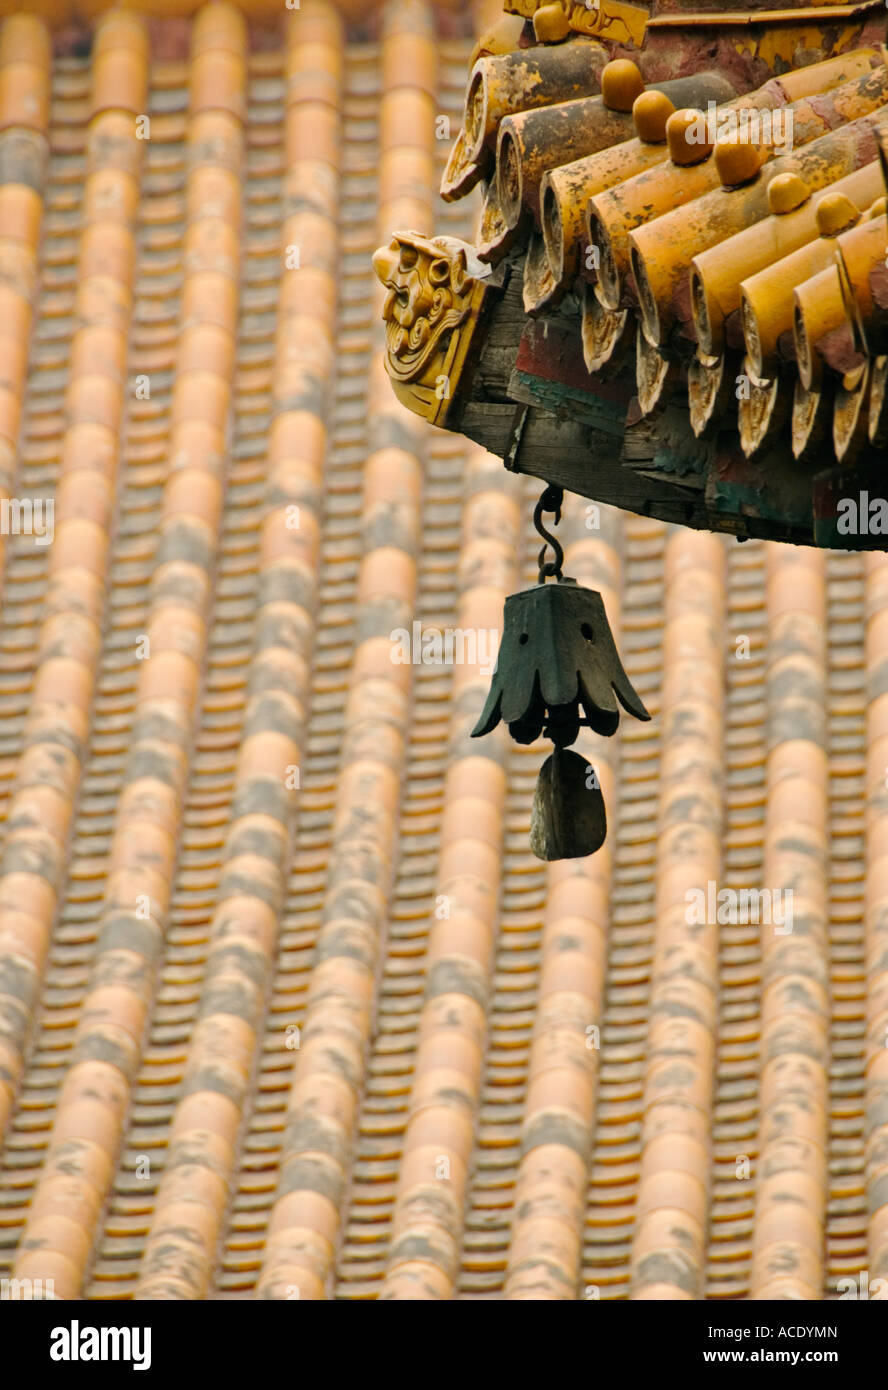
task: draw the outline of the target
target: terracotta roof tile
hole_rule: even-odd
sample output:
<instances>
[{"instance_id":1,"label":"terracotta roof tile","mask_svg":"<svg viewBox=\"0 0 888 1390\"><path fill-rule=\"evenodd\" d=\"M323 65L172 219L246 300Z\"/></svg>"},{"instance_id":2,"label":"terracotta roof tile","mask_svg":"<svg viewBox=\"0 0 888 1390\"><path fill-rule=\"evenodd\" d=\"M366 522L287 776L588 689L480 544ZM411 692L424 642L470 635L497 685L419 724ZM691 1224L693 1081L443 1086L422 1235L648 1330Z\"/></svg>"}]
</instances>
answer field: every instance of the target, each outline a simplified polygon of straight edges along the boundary
<instances>
[{"instance_id":1,"label":"terracotta roof tile","mask_svg":"<svg viewBox=\"0 0 888 1390\"><path fill-rule=\"evenodd\" d=\"M767 680L774 686L768 766L768 800L764 868L776 886L793 888L793 932L762 931L763 970L759 1173L752 1261L753 1297L816 1297L823 1280L822 1255L827 1187L829 1011L828 948L826 927L827 769L823 723L826 600L823 558L792 549L775 553L769 565L768 583L773 645ZM789 1210L782 1196L785 1169L793 1170L787 1178L806 1199Z\"/></svg>"},{"instance_id":2,"label":"terracotta roof tile","mask_svg":"<svg viewBox=\"0 0 888 1390\"><path fill-rule=\"evenodd\" d=\"M110 490L95 496L98 503L95 521L81 520L82 495L61 494L54 524L56 542L49 563L50 580L59 592L69 585L70 598L62 647L49 639L66 605L56 605L53 617L45 620L34 679L31 712L33 773L39 777L39 742L69 743L75 757L64 767L58 791L70 801L76 791L92 696L103 598L101 583L85 592L73 579L76 571L84 571L101 581L107 549L106 534L110 520ZM26 797L30 779L27 767L23 763L9 810L10 822L20 826L16 837L7 839L0 875L27 870L47 879L53 895L46 907L51 911L60 883L70 817L64 817L59 838L44 834L28 817ZM66 407L71 430L88 419L114 429L121 408L122 381L87 368L70 374ZM128 229L112 227L99 216L85 228L79 247L84 286L95 280L98 267L89 262L89 232L119 231L125 246L132 233ZM109 116L100 114L93 118L89 136L95 166L102 167L101 140ZM113 289L129 284L129 266L118 265L118 279L111 268L103 267L102 280ZM89 305L81 293L79 305L84 338L93 331L86 315ZM15 957L7 957L7 968L14 967Z\"/></svg>"}]
</instances>

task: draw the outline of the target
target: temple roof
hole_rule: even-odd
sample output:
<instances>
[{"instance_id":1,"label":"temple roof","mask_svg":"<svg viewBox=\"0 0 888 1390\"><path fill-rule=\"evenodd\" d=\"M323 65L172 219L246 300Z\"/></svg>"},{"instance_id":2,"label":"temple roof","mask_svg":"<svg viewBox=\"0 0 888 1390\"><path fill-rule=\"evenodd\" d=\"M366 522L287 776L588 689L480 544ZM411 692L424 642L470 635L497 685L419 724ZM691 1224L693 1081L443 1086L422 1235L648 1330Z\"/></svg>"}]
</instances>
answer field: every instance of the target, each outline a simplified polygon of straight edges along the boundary
<instances>
[{"instance_id":1,"label":"temple roof","mask_svg":"<svg viewBox=\"0 0 888 1390\"><path fill-rule=\"evenodd\" d=\"M819 544L880 545L874 535L842 535L841 491L852 467L862 487L875 479L888 432L888 290L884 149L888 147L888 80L884 9L863 5L812 31L816 13L748 11L743 33L717 17L677 9L668 26L647 23L638 44L549 24L550 9L507 7L533 17L519 30L506 24L479 55L468 79L465 116L441 187L445 198L457 201L480 183L485 202L470 254L485 266L460 285L471 315L447 343L460 368L430 360L415 382L417 410L429 375L447 376L447 396L425 415L473 437L517 467L595 498L698 527ZM380 272L394 294L404 279L395 244ZM402 399L408 400L406 367L388 356Z\"/></svg>"},{"instance_id":2,"label":"temple roof","mask_svg":"<svg viewBox=\"0 0 888 1390\"><path fill-rule=\"evenodd\" d=\"M0 1278L54 1280L56 1296L96 1299L828 1299L888 1276L888 561L883 557L732 540L568 496L560 529L568 573L602 593L627 672L653 718L580 743L606 789L609 837L595 858L543 865L527 843L541 748L468 737L482 710L505 596L535 577L539 540L529 521L540 482L399 404L383 371L383 298L370 258L394 227L411 228L439 283L472 300L480 190L447 204L436 194L460 120L474 39L452 35L440 8L390 0L377 37L344 26L337 5L308 0L268 25L223 2L169 23L118 12L88 24L88 44L19 13L0 30L0 497L0 552ZM508 315L486 348L485 373L511 372ZM524 332L519 276L500 302ZM443 659L445 636L480 644Z\"/></svg>"}]
</instances>

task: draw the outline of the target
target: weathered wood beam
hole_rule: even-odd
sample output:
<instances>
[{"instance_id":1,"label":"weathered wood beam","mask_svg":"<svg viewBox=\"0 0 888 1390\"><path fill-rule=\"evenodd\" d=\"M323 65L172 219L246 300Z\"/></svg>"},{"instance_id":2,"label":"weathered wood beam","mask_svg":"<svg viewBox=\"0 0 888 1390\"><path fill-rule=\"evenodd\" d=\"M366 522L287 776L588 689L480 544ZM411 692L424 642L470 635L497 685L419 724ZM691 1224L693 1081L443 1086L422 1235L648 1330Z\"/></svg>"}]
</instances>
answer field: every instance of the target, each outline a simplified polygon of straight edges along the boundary
<instances>
[{"instance_id":1,"label":"weathered wood beam","mask_svg":"<svg viewBox=\"0 0 888 1390\"><path fill-rule=\"evenodd\" d=\"M485 317L482 342L477 345L466 395L460 396L448 418L448 428L463 432L514 469L602 503L698 529L811 544L815 537L811 478L782 446L752 463L744 455L734 429L715 429L713 438L702 439L693 434L688 406L677 396L649 416L642 416L635 394L634 351L617 372L601 376L587 371L582 350L582 322L579 304L570 295L550 314L529 318L522 303L522 267L518 256L498 267L494 281L501 290Z\"/></svg>"}]
</instances>

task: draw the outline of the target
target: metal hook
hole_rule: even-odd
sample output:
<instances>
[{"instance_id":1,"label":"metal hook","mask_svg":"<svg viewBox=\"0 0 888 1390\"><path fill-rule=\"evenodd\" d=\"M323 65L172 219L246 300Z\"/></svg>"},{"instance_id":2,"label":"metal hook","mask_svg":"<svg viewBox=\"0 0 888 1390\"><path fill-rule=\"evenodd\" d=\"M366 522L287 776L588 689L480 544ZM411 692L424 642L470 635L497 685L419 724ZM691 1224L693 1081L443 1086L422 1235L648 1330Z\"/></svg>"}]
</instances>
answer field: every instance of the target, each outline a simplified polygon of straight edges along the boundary
<instances>
[{"instance_id":1,"label":"metal hook","mask_svg":"<svg viewBox=\"0 0 888 1390\"><path fill-rule=\"evenodd\" d=\"M543 526L542 517L543 512L553 512L556 526L560 521L564 494L563 488L555 485L551 485L546 488L535 507L534 516L534 527L545 542L539 553L538 561L539 567L539 582L544 584L546 577L553 577L559 580L563 578L562 569L564 558L564 551L558 540ZM551 547L554 553L554 560L546 562L545 558L547 545Z\"/></svg>"}]
</instances>

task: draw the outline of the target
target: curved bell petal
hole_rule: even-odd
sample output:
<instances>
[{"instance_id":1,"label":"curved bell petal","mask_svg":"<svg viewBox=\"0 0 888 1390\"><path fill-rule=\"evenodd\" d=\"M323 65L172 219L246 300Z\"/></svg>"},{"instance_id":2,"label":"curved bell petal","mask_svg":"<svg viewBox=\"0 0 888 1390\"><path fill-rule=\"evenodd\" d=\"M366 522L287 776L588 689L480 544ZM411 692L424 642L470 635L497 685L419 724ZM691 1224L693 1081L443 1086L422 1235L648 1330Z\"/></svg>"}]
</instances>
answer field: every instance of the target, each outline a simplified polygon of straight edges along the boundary
<instances>
[{"instance_id":1,"label":"curved bell petal","mask_svg":"<svg viewBox=\"0 0 888 1390\"><path fill-rule=\"evenodd\" d=\"M501 682L503 691L502 704L502 717L505 722L511 723L521 719L537 705L542 706L542 698L540 694L538 669L533 663L532 659L528 660L520 647L518 656L511 651L507 651L504 664L502 646L500 652L500 664L503 671Z\"/></svg>"},{"instance_id":2,"label":"curved bell petal","mask_svg":"<svg viewBox=\"0 0 888 1390\"><path fill-rule=\"evenodd\" d=\"M613 687L624 709L641 721L648 721L652 718L628 678L620 663L619 668L619 675L613 680Z\"/></svg>"},{"instance_id":3,"label":"curved bell petal","mask_svg":"<svg viewBox=\"0 0 888 1390\"><path fill-rule=\"evenodd\" d=\"M580 702L582 684L593 703L600 709L616 712L617 706L611 687L616 654L600 593L580 586L573 580L565 579L554 585L548 585L543 640L546 647L546 658L542 667L542 694L550 707Z\"/></svg>"},{"instance_id":4,"label":"curved bell petal","mask_svg":"<svg viewBox=\"0 0 888 1390\"><path fill-rule=\"evenodd\" d=\"M613 697L615 693L624 709L638 719L648 721L651 717L631 684L620 659L600 594L594 593L594 605L595 617L591 622L593 637L592 649L595 653L594 671L605 679L610 687L606 700L600 699L597 679L594 688L589 687L589 692L601 709L617 710L617 704ZM581 670L582 679L587 679L587 667Z\"/></svg>"},{"instance_id":5,"label":"curved bell petal","mask_svg":"<svg viewBox=\"0 0 888 1390\"><path fill-rule=\"evenodd\" d=\"M618 707L610 686L608 686L609 704L604 705L597 699L592 697L586 689L585 683L581 678L581 700L586 718L591 729L598 734L609 737L616 733L619 726L620 716Z\"/></svg>"},{"instance_id":6,"label":"curved bell petal","mask_svg":"<svg viewBox=\"0 0 888 1390\"><path fill-rule=\"evenodd\" d=\"M501 717L501 709L502 692L495 672L492 686L487 698L483 711L472 731L470 736L474 738L483 736L491 732L499 724Z\"/></svg>"},{"instance_id":7,"label":"curved bell petal","mask_svg":"<svg viewBox=\"0 0 888 1390\"><path fill-rule=\"evenodd\" d=\"M500 647L500 668L503 673L503 684L508 696L503 705L503 716L521 717L520 704L539 683L542 701L548 707L568 704L577 700L576 665L566 637L572 626L570 615L576 603L577 585L559 584L541 584L506 599L503 641Z\"/></svg>"},{"instance_id":8,"label":"curved bell petal","mask_svg":"<svg viewBox=\"0 0 888 1390\"><path fill-rule=\"evenodd\" d=\"M539 601L541 628L539 640L539 667L542 679L541 686L543 696L549 708L577 703L579 698L578 672L580 668L581 650L586 643L581 631L584 610L583 598L589 591L581 590L572 580L545 586L545 602Z\"/></svg>"},{"instance_id":9,"label":"curved bell petal","mask_svg":"<svg viewBox=\"0 0 888 1390\"><path fill-rule=\"evenodd\" d=\"M619 709L612 685L610 669L604 666L594 647L581 654L581 663L578 674L580 690L579 697L583 702L589 715L591 705L592 710L615 717L619 723Z\"/></svg>"},{"instance_id":10,"label":"curved bell petal","mask_svg":"<svg viewBox=\"0 0 888 1390\"><path fill-rule=\"evenodd\" d=\"M535 741L541 734L546 715L546 710L539 689L539 677L534 675L531 698L519 704L515 716L508 721L510 734L515 741L522 744L529 744Z\"/></svg>"}]
</instances>

